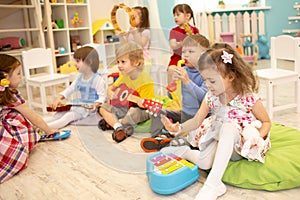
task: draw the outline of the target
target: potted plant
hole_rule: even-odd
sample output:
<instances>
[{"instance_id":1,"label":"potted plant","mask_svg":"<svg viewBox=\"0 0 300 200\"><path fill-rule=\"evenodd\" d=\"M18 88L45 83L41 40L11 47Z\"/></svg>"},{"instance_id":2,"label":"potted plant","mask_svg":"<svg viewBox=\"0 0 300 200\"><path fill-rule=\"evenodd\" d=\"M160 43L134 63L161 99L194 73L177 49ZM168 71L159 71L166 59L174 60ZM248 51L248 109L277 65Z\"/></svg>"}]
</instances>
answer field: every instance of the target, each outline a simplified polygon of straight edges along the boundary
<instances>
[{"instance_id":1,"label":"potted plant","mask_svg":"<svg viewBox=\"0 0 300 200\"><path fill-rule=\"evenodd\" d=\"M225 2L223 0L219 0L218 2L218 6L220 9L224 9L225 7Z\"/></svg>"},{"instance_id":2,"label":"potted plant","mask_svg":"<svg viewBox=\"0 0 300 200\"><path fill-rule=\"evenodd\" d=\"M257 7L259 0L250 0L249 5L249 7Z\"/></svg>"}]
</instances>

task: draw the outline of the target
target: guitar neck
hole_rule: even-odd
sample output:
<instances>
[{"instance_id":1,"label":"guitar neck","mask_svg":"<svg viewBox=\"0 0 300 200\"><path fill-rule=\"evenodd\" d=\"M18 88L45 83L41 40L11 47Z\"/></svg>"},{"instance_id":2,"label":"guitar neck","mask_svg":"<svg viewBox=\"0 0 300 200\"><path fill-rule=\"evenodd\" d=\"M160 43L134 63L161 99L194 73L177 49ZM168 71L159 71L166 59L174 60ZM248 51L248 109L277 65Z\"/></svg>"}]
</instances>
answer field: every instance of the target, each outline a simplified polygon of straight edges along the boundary
<instances>
[{"instance_id":1,"label":"guitar neck","mask_svg":"<svg viewBox=\"0 0 300 200\"><path fill-rule=\"evenodd\" d=\"M128 95L127 100L131 102L136 103L140 100L141 100L141 98L135 95L129 94L129 97Z\"/></svg>"}]
</instances>

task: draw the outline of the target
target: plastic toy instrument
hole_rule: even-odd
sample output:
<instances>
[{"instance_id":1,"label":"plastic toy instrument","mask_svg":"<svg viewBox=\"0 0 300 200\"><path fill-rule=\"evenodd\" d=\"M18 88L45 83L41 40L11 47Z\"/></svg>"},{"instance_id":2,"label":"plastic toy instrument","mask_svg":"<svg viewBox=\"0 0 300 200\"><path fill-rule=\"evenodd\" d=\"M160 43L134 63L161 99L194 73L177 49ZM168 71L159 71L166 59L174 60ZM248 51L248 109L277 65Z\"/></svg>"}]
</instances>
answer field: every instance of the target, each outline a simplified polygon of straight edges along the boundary
<instances>
[{"instance_id":1,"label":"plastic toy instrument","mask_svg":"<svg viewBox=\"0 0 300 200\"><path fill-rule=\"evenodd\" d=\"M166 89L170 92L174 92L177 88L177 83L174 81L172 82L168 85ZM182 59L177 62L177 67L183 67L181 66L185 64L185 59Z\"/></svg>"},{"instance_id":2,"label":"plastic toy instrument","mask_svg":"<svg viewBox=\"0 0 300 200\"><path fill-rule=\"evenodd\" d=\"M192 163L172 153L168 154L164 154L160 152L153 154L148 157L146 163L146 167L147 171L146 174L149 179L149 185L153 191L159 194L172 194L177 192L185 188L193 183L197 180L199 176L198 167Z\"/></svg>"},{"instance_id":3,"label":"plastic toy instrument","mask_svg":"<svg viewBox=\"0 0 300 200\"><path fill-rule=\"evenodd\" d=\"M51 108L53 107L47 106L46 108L47 112L59 112L68 111L70 110L72 106L78 106L83 107L88 109L92 109L93 107L93 105L83 104L67 104L63 105L56 106L58 107L55 109Z\"/></svg>"},{"instance_id":4,"label":"plastic toy instrument","mask_svg":"<svg viewBox=\"0 0 300 200\"><path fill-rule=\"evenodd\" d=\"M153 99L154 100L147 99L143 99L138 96L138 93L130 88L126 87L128 86L124 84L120 84L117 88L114 89L116 96L116 98L111 100L110 103L112 105L116 107L127 106L125 107L130 107L132 106L140 100L142 100L142 104L144 107L150 114L155 116L155 118L162 108L162 104L160 101Z\"/></svg>"},{"instance_id":5,"label":"plastic toy instrument","mask_svg":"<svg viewBox=\"0 0 300 200\"><path fill-rule=\"evenodd\" d=\"M118 9L121 8L126 9L124 10L128 13L130 20L130 24L132 27L136 27L136 23L133 10L129 7L123 3L122 3L118 5L116 5L114 6L111 12L111 21L115 30L116 31L118 31L122 33L126 32L124 31L120 28L120 27L117 22L116 14Z\"/></svg>"},{"instance_id":6,"label":"plastic toy instrument","mask_svg":"<svg viewBox=\"0 0 300 200\"><path fill-rule=\"evenodd\" d=\"M184 23L184 29L187 34L188 35L192 35L193 33L191 26L187 23Z\"/></svg>"}]
</instances>

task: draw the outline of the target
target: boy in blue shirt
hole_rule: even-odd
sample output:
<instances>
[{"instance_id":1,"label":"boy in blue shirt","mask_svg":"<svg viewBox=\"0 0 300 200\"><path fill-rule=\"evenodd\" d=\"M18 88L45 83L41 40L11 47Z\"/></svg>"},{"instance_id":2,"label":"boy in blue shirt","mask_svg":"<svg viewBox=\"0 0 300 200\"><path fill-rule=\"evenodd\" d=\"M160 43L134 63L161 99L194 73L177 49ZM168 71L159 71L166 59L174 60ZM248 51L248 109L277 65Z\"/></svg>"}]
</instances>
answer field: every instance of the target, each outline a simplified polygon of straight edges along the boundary
<instances>
[{"instance_id":1,"label":"boy in blue shirt","mask_svg":"<svg viewBox=\"0 0 300 200\"><path fill-rule=\"evenodd\" d=\"M172 81L181 80L182 104L182 110L178 111L170 110L163 110L159 113L166 116L174 122L178 122L182 123L192 118L196 113L198 111L204 97L205 97L207 90L205 82L196 66L201 54L209 47L209 42L207 38L199 34L187 36L183 41L182 55L185 60L185 66L175 68L173 74ZM142 149L147 152L154 152L159 150L164 147L169 145L170 141L169 135L162 132L164 127L162 122L160 116L156 117L152 116L151 131L151 138L146 138L142 139L141 144ZM178 142L183 141L183 139L173 140L174 143Z\"/></svg>"}]
</instances>

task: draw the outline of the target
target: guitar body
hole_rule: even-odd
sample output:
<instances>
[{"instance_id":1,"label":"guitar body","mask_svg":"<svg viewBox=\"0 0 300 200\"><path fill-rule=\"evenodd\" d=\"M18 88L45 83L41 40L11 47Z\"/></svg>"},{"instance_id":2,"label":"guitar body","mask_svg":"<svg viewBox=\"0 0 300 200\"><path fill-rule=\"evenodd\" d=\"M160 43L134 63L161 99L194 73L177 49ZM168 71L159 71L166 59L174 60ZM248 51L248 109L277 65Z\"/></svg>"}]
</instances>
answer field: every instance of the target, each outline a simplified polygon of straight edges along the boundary
<instances>
[{"instance_id":1,"label":"guitar body","mask_svg":"<svg viewBox=\"0 0 300 200\"><path fill-rule=\"evenodd\" d=\"M192 184L197 180L199 176L198 167L192 163L175 155L171 153L169 154L165 154L158 152L148 157L146 163L147 175L149 179L149 184L152 190L157 193L166 195L175 193L187 187Z\"/></svg>"},{"instance_id":2,"label":"guitar body","mask_svg":"<svg viewBox=\"0 0 300 200\"><path fill-rule=\"evenodd\" d=\"M57 106L57 108L55 109L51 108L53 107L47 106L46 108L47 112L58 112L69 111L71 109L72 105L60 105L62 106Z\"/></svg>"},{"instance_id":3,"label":"guitar body","mask_svg":"<svg viewBox=\"0 0 300 200\"><path fill-rule=\"evenodd\" d=\"M134 90L130 88L128 88L125 84L121 84L114 90L117 96L115 99L110 100L110 104L116 107L125 107L129 108L133 106L134 104L134 103L128 100L129 95L139 96L137 92Z\"/></svg>"}]
</instances>

